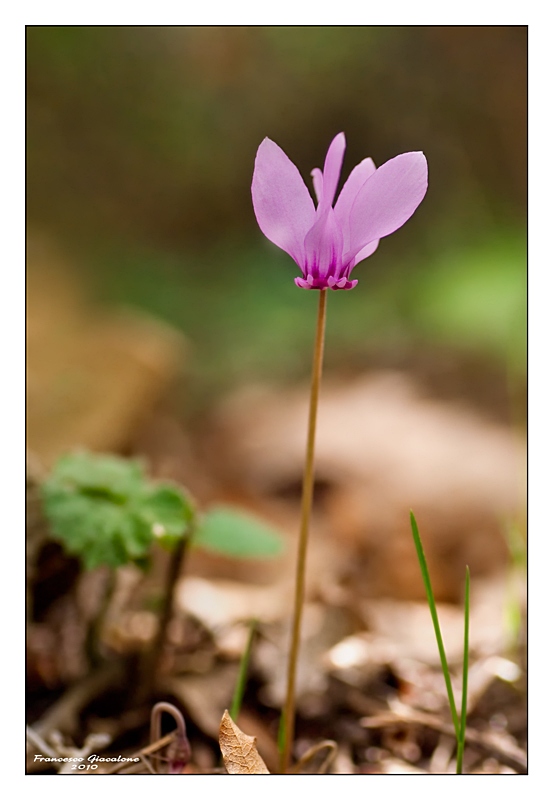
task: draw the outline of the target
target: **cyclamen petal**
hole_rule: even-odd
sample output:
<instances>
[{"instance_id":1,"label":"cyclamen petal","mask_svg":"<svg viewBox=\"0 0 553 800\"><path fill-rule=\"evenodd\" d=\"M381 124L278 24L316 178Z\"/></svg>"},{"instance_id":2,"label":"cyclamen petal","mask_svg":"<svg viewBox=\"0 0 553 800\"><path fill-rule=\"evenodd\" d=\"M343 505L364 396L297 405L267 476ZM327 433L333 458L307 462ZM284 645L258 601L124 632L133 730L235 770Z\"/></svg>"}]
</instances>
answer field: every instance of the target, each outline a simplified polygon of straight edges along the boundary
<instances>
[{"instance_id":1,"label":"cyclamen petal","mask_svg":"<svg viewBox=\"0 0 553 800\"><path fill-rule=\"evenodd\" d=\"M381 240L377 239L363 248L357 253L353 259L353 266L355 266L359 263L372 255L376 250Z\"/></svg>"},{"instance_id":2,"label":"cyclamen petal","mask_svg":"<svg viewBox=\"0 0 553 800\"><path fill-rule=\"evenodd\" d=\"M252 196L255 214L260 228L267 238L290 255L301 268L303 260L303 242L308 231L315 222L315 208L306 186L298 170L278 145L267 138L258 147L252 185Z\"/></svg>"},{"instance_id":3,"label":"cyclamen petal","mask_svg":"<svg viewBox=\"0 0 553 800\"><path fill-rule=\"evenodd\" d=\"M296 285L306 289L352 289L358 282L349 278L355 265L376 252L380 239L394 232L410 218L424 197L427 189L427 162L422 152L405 153L392 159L377 169L370 158L365 159L353 169L333 207L346 144L344 134L340 133L333 140L326 155L323 172L317 168L311 172L318 205L316 209L298 170L278 145L266 138L258 148L252 185L252 199L258 224L267 238L292 256L302 271L302 276L295 279Z\"/></svg>"},{"instance_id":4,"label":"cyclamen petal","mask_svg":"<svg viewBox=\"0 0 553 800\"><path fill-rule=\"evenodd\" d=\"M422 152L414 152L400 155L388 161L382 166L363 184L354 201L349 215L350 235L350 252L357 253L369 243L393 233L410 218L426 194L428 184L426 159Z\"/></svg>"},{"instance_id":5,"label":"cyclamen petal","mask_svg":"<svg viewBox=\"0 0 553 800\"><path fill-rule=\"evenodd\" d=\"M334 138L329 147L325 160L323 172L323 199L319 202L327 206L331 206L334 200L342 166L346 144L345 135L341 133Z\"/></svg>"},{"instance_id":6,"label":"cyclamen petal","mask_svg":"<svg viewBox=\"0 0 553 800\"><path fill-rule=\"evenodd\" d=\"M318 203L320 203L322 199L323 195L323 175L322 171L318 168L314 168L311 173L316 198Z\"/></svg>"},{"instance_id":7,"label":"cyclamen petal","mask_svg":"<svg viewBox=\"0 0 553 800\"><path fill-rule=\"evenodd\" d=\"M349 218L353 203L359 191L363 185L376 170L376 166L371 158L366 158L357 165L352 171L345 182L335 205L335 211L338 222L342 228L344 237L344 250L347 252L350 248L350 229Z\"/></svg>"},{"instance_id":8,"label":"cyclamen petal","mask_svg":"<svg viewBox=\"0 0 553 800\"><path fill-rule=\"evenodd\" d=\"M312 276L314 281L311 288L327 289L329 277L340 277L339 273L343 248L343 237L336 220L334 210L329 206L321 215L312 228L307 234L304 243L305 261L304 276L308 279Z\"/></svg>"}]
</instances>

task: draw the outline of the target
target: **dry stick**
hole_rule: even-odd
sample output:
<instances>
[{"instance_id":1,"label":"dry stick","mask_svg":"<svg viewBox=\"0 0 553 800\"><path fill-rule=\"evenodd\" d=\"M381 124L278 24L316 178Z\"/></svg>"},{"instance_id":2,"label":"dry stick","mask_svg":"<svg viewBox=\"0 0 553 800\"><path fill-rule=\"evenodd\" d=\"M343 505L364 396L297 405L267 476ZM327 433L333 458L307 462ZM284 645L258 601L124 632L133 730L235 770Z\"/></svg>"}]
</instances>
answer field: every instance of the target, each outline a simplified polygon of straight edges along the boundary
<instances>
[{"instance_id":1,"label":"dry stick","mask_svg":"<svg viewBox=\"0 0 553 800\"><path fill-rule=\"evenodd\" d=\"M147 700L153 692L163 654L167 636L167 631L172 614L175 587L182 570L189 543L194 532L190 530L189 535L180 539L171 555L165 584L166 588L158 631L149 651L144 660L136 698L136 702L142 702Z\"/></svg>"},{"instance_id":2,"label":"dry stick","mask_svg":"<svg viewBox=\"0 0 553 800\"><path fill-rule=\"evenodd\" d=\"M483 754L492 756L498 761L508 766L518 773L525 774L527 770L527 758L525 753L517 746L506 741L502 742L483 732L467 728L465 736L466 742ZM399 723L420 725L450 736L456 739L456 732L453 726L430 714L412 709L402 712L384 712L375 716L362 718L360 722L362 727L378 729L384 727L396 725Z\"/></svg>"},{"instance_id":3,"label":"dry stick","mask_svg":"<svg viewBox=\"0 0 553 800\"><path fill-rule=\"evenodd\" d=\"M308 537L313 495L315 438L318 400L321 380L324 346L324 337L326 313L326 290L320 290L313 364L305 464L303 480L301 519L298 547L292 634L288 664L287 692L284 710L284 739L280 762L280 773L287 773L294 733L296 671L298 656L302 614L305 590L305 578Z\"/></svg>"},{"instance_id":4,"label":"dry stick","mask_svg":"<svg viewBox=\"0 0 553 800\"><path fill-rule=\"evenodd\" d=\"M323 761L319 766L315 774L325 774L335 757L338 750L336 742L332 740L324 740L314 745L304 754L291 771L294 774L303 774L302 771L305 767L318 753L325 749L329 750Z\"/></svg>"},{"instance_id":5,"label":"dry stick","mask_svg":"<svg viewBox=\"0 0 553 800\"><path fill-rule=\"evenodd\" d=\"M26 726L26 735L27 745L32 744L35 748L37 750L45 756L51 758L56 758L58 755L56 751L48 744L44 740L31 726Z\"/></svg>"},{"instance_id":6,"label":"dry stick","mask_svg":"<svg viewBox=\"0 0 553 800\"><path fill-rule=\"evenodd\" d=\"M134 752L129 758L139 758L144 762L147 756L157 752L173 742L176 738L179 731L175 730L152 744L146 746L138 751ZM134 769L138 766L132 763L124 762L120 762L113 766L106 769L102 774L114 774L125 769ZM147 765L151 772L153 771L148 763Z\"/></svg>"},{"instance_id":7,"label":"dry stick","mask_svg":"<svg viewBox=\"0 0 553 800\"><path fill-rule=\"evenodd\" d=\"M52 730L62 729L67 733L74 733L78 726L79 713L91 700L118 683L124 673L119 663L108 663L96 672L89 675L73 685L48 709L40 720L33 725L35 733L46 739Z\"/></svg>"}]
</instances>

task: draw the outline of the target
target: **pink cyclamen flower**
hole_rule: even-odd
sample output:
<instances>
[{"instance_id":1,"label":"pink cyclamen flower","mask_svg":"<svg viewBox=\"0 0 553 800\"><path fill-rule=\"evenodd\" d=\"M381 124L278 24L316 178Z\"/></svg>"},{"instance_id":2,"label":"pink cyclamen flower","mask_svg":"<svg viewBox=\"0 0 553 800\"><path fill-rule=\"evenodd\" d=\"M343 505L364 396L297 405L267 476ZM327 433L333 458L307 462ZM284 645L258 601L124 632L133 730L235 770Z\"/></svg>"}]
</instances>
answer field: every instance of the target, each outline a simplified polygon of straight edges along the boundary
<instances>
[{"instance_id":1,"label":"pink cyclamen flower","mask_svg":"<svg viewBox=\"0 0 553 800\"><path fill-rule=\"evenodd\" d=\"M377 169L371 158L366 158L355 167L347 179L335 204L333 204L341 169L346 144L345 135L340 132L330 144L322 171L316 168L311 173L318 204L316 208L299 171L277 144L266 137L258 148L252 184L252 195L254 210L260 229L269 240L288 253L300 267L303 276L295 279L297 286L307 289L352 289L359 281L349 279L352 269L376 250L380 239L396 231L410 218L424 197L428 183L426 158L422 152L411 152L398 155Z\"/></svg>"}]
</instances>

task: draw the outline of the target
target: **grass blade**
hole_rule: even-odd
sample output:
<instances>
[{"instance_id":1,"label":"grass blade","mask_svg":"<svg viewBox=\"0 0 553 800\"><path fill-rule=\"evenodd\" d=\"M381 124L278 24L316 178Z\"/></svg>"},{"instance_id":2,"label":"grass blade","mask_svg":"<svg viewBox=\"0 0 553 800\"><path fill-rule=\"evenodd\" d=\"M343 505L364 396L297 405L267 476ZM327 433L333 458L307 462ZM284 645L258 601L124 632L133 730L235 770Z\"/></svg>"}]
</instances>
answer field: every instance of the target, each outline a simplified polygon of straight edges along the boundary
<instances>
[{"instance_id":1,"label":"grass blade","mask_svg":"<svg viewBox=\"0 0 553 800\"><path fill-rule=\"evenodd\" d=\"M247 643L241 658L239 668L236 685L229 712L231 718L235 723L240 711L247 681L247 675L253 640L258 620L252 619L250 623L249 633Z\"/></svg>"},{"instance_id":2,"label":"grass blade","mask_svg":"<svg viewBox=\"0 0 553 800\"><path fill-rule=\"evenodd\" d=\"M469 643L469 627L470 587L470 575L468 565L466 569L465 591L464 624L463 674L462 681L462 695L460 725L457 752L457 774L462 774L463 759L464 751L467 713L468 675Z\"/></svg>"},{"instance_id":3,"label":"grass blade","mask_svg":"<svg viewBox=\"0 0 553 800\"><path fill-rule=\"evenodd\" d=\"M443 673L454 727L457 740L459 743L460 729L459 720L455 704L449 669L447 661L433 593L427 564L416 520L412 511L410 513L412 533L420 566L430 611L435 633Z\"/></svg>"}]
</instances>

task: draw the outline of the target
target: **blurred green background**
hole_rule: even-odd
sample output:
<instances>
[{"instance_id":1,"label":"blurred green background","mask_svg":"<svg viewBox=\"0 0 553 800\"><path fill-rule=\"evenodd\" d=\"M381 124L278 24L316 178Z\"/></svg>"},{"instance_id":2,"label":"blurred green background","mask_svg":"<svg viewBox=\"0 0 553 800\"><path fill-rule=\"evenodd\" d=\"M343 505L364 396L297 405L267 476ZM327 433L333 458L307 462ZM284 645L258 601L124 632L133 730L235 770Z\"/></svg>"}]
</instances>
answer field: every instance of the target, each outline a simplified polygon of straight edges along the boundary
<instances>
[{"instance_id":1,"label":"blurred green background","mask_svg":"<svg viewBox=\"0 0 553 800\"><path fill-rule=\"evenodd\" d=\"M27 161L29 229L52 236L70 256L71 267L91 283L99 299L141 307L182 329L194 345L190 369L198 396L216 396L223 388L253 378L297 380L309 372L317 296L293 285L298 269L288 256L263 239L251 207L250 187L256 149L265 135L278 142L308 180L311 168L322 165L328 144L337 132L345 131L348 144L342 178L366 155L379 164L404 151L424 150L429 164L429 192L414 217L354 271L360 285L353 291L330 295L326 369L345 374L378 365L407 366L451 376L457 363L457 384L477 391L480 374L519 388L524 385L526 366L526 246L527 28L522 26L296 27L93 27L49 26L27 28Z\"/></svg>"}]
</instances>

